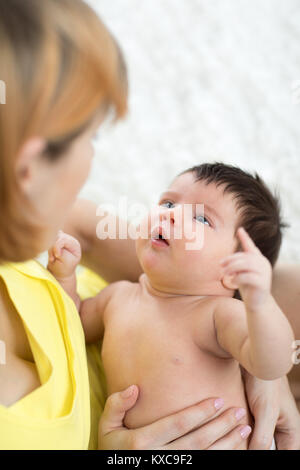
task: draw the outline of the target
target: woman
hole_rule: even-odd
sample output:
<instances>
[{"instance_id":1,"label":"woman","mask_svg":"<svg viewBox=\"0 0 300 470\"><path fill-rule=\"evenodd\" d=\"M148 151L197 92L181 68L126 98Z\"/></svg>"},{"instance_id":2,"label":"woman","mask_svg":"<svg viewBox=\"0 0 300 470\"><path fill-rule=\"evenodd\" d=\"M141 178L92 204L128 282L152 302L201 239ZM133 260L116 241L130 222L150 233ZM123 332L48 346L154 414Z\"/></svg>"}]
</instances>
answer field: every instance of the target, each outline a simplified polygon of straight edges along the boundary
<instances>
[{"instance_id":1,"label":"woman","mask_svg":"<svg viewBox=\"0 0 300 470\"><path fill-rule=\"evenodd\" d=\"M0 449L83 449L96 447L109 449L144 448L238 448L244 437L233 408L217 416L215 397L140 429L128 430L122 427L123 414L137 401L137 387L115 394L107 400L100 422L98 439L97 434L99 410L105 398L97 345L88 350L90 368L88 373L85 344L79 317L74 305L49 272L32 259L53 244L59 228L78 220L73 226L87 231L83 215L91 225L95 219L84 213L77 214L78 204L71 209L78 193L89 173L93 151L91 142L94 132L112 109L118 119L126 113L127 91L126 72L120 51L114 40L92 10L80 0L0 0L0 61L1 79L6 83L6 105L0 105L0 337L6 347L5 364L0 364ZM256 420L252 445L263 448L269 448L276 423L279 447L297 448L300 441L299 420L295 413L295 404L284 381L264 383L246 375L245 380L250 406ZM120 265L111 254L111 243L93 243L94 226L81 240L87 255L92 261L91 266L98 267L93 258L101 260L104 277L109 281L119 276L131 278L137 276L139 268L134 264L132 248L115 241L114 252L120 251ZM92 276L88 287L81 283L82 296L92 294ZM132 262L132 270L124 269L128 259ZM284 430L287 440L279 440ZM90 392L93 413L90 417ZM96 278L94 288L100 288Z\"/></svg>"}]
</instances>

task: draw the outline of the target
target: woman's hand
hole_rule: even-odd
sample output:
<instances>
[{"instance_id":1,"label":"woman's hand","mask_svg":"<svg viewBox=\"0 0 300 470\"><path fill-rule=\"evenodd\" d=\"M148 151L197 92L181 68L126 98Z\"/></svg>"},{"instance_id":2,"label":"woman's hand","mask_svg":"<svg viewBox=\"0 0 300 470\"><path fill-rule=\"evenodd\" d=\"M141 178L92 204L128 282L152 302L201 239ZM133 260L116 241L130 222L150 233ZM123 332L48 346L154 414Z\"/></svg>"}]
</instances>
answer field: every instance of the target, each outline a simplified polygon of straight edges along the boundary
<instances>
[{"instance_id":1,"label":"woman's hand","mask_svg":"<svg viewBox=\"0 0 300 470\"><path fill-rule=\"evenodd\" d=\"M138 387L134 385L124 391L112 394L107 400L105 408L99 423L99 449L112 450L132 449L139 450L145 449L160 450L183 449L188 450L197 449L201 450L208 449L212 450L225 449L238 449L251 431L250 426L239 425L235 413L237 409L231 408L220 414L220 410L224 404L222 399L210 398L174 414L159 420L149 425L136 429L127 429L123 424L125 413L134 406L138 397Z\"/></svg>"},{"instance_id":2,"label":"woman's hand","mask_svg":"<svg viewBox=\"0 0 300 470\"><path fill-rule=\"evenodd\" d=\"M275 438L277 450L296 450L300 449L300 416L296 404L289 387L288 382L286 377L271 381L264 381L251 376L247 371L243 370L244 379L249 406L255 421L254 429L251 438L249 446L249 450L266 450L270 449L273 437Z\"/></svg>"}]
</instances>

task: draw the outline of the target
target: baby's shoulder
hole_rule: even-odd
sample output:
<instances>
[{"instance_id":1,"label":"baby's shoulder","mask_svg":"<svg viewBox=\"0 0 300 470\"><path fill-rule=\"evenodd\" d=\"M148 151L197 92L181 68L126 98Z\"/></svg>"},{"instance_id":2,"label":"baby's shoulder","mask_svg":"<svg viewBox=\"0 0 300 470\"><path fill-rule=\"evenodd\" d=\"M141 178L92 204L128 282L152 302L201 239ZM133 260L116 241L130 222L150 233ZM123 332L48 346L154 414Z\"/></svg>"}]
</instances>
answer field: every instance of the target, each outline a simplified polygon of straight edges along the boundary
<instances>
[{"instance_id":1,"label":"baby's shoulder","mask_svg":"<svg viewBox=\"0 0 300 470\"><path fill-rule=\"evenodd\" d=\"M121 281L117 281L110 284L103 290L105 290L109 291L112 297L113 297L124 294L124 292L132 290L134 287L134 283L131 282L126 280L119 280Z\"/></svg>"},{"instance_id":2,"label":"baby's shoulder","mask_svg":"<svg viewBox=\"0 0 300 470\"><path fill-rule=\"evenodd\" d=\"M120 280L108 285L104 290L100 292L100 295L104 295L106 290L107 301L105 311L104 321L107 327L108 320L118 320L120 316L124 316L124 309L130 309L132 305L133 294L136 288L135 283L125 280Z\"/></svg>"},{"instance_id":3,"label":"baby's shoulder","mask_svg":"<svg viewBox=\"0 0 300 470\"><path fill-rule=\"evenodd\" d=\"M130 281L124 280L119 280L121 281L117 281L109 285L113 287L116 292L127 289L132 289L137 284Z\"/></svg>"},{"instance_id":4,"label":"baby's shoulder","mask_svg":"<svg viewBox=\"0 0 300 470\"><path fill-rule=\"evenodd\" d=\"M244 303L242 300L231 297L219 297L215 299L214 306L214 313L225 314L234 314L245 311Z\"/></svg>"},{"instance_id":5,"label":"baby's shoulder","mask_svg":"<svg viewBox=\"0 0 300 470\"><path fill-rule=\"evenodd\" d=\"M202 350L221 358L227 359L231 357L220 348L217 339L217 326L220 324L225 325L231 316L236 318L237 314L244 308L243 302L237 299L229 297L209 296L204 299L200 299L198 303L197 315L194 316L195 319L194 324L194 338L196 343Z\"/></svg>"},{"instance_id":6,"label":"baby's shoulder","mask_svg":"<svg viewBox=\"0 0 300 470\"><path fill-rule=\"evenodd\" d=\"M126 299L127 303L132 293L133 294L137 290L138 286L138 284L130 281L124 280L120 280L108 285L105 289L109 289L110 301L122 302Z\"/></svg>"},{"instance_id":7,"label":"baby's shoulder","mask_svg":"<svg viewBox=\"0 0 300 470\"><path fill-rule=\"evenodd\" d=\"M205 310L213 314L217 310L229 310L234 309L243 308L243 302L240 300L235 298L215 295L212 296L200 297L195 301L196 310Z\"/></svg>"}]
</instances>

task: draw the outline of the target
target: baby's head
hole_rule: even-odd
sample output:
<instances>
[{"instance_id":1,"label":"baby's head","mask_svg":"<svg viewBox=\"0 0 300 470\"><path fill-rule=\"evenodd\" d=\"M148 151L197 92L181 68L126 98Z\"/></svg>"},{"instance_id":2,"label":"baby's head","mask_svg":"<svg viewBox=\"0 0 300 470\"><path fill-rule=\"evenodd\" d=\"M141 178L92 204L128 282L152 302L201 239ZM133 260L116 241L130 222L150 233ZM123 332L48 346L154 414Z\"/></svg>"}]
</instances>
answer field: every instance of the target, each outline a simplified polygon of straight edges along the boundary
<instances>
[{"instance_id":1,"label":"baby's head","mask_svg":"<svg viewBox=\"0 0 300 470\"><path fill-rule=\"evenodd\" d=\"M143 230L147 227L148 239L138 238L136 245L138 258L145 272L156 289L167 292L195 295L214 295L237 296L236 287L229 276L224 277L219 260L241 249L236 234L238 227L243 226L262 253L274 267L281 245L283 224L281 218L279 200L267 187L260 177L256 174L254 176L236 167L219 163L197 165L185 171L176 177L166 192L162 194L159 203L159 215L155 219L151 213L140 223ZM187 243L193 242L185 234L197 233L197 224L203 224L203 244L199 250L187 250ZM179 240L174 234L182 231L182 236ZM187 213L182 206L187 204L190 205ZM163 237L167 240L156 241L157 237ZM156 221L151 227L151 216ZM198 209L203 203L204 211Z\"/></svg>"}]
</instances>

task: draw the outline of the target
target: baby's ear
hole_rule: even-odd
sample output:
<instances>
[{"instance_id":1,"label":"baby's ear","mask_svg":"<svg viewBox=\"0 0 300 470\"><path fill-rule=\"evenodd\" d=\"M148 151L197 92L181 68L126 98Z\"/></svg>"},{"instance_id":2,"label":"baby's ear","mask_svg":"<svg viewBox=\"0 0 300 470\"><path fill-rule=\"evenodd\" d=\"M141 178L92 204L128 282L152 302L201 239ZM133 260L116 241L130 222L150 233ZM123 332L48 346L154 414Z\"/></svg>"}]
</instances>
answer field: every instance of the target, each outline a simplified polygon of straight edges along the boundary
<instances>
[{"instance_id":1,"label":"baby's ear","mask_svg":"<svg viewBox=\"0 0 300 470\"><path fill-rule=\"evenodd\" d=\"M225 274L221 280L223 287L229 290L236 290L238 289L238 285L234 282L234 278L235 276L231 274L232 275L227 274L226 275Z\"/></svg>"}]
</instances>

